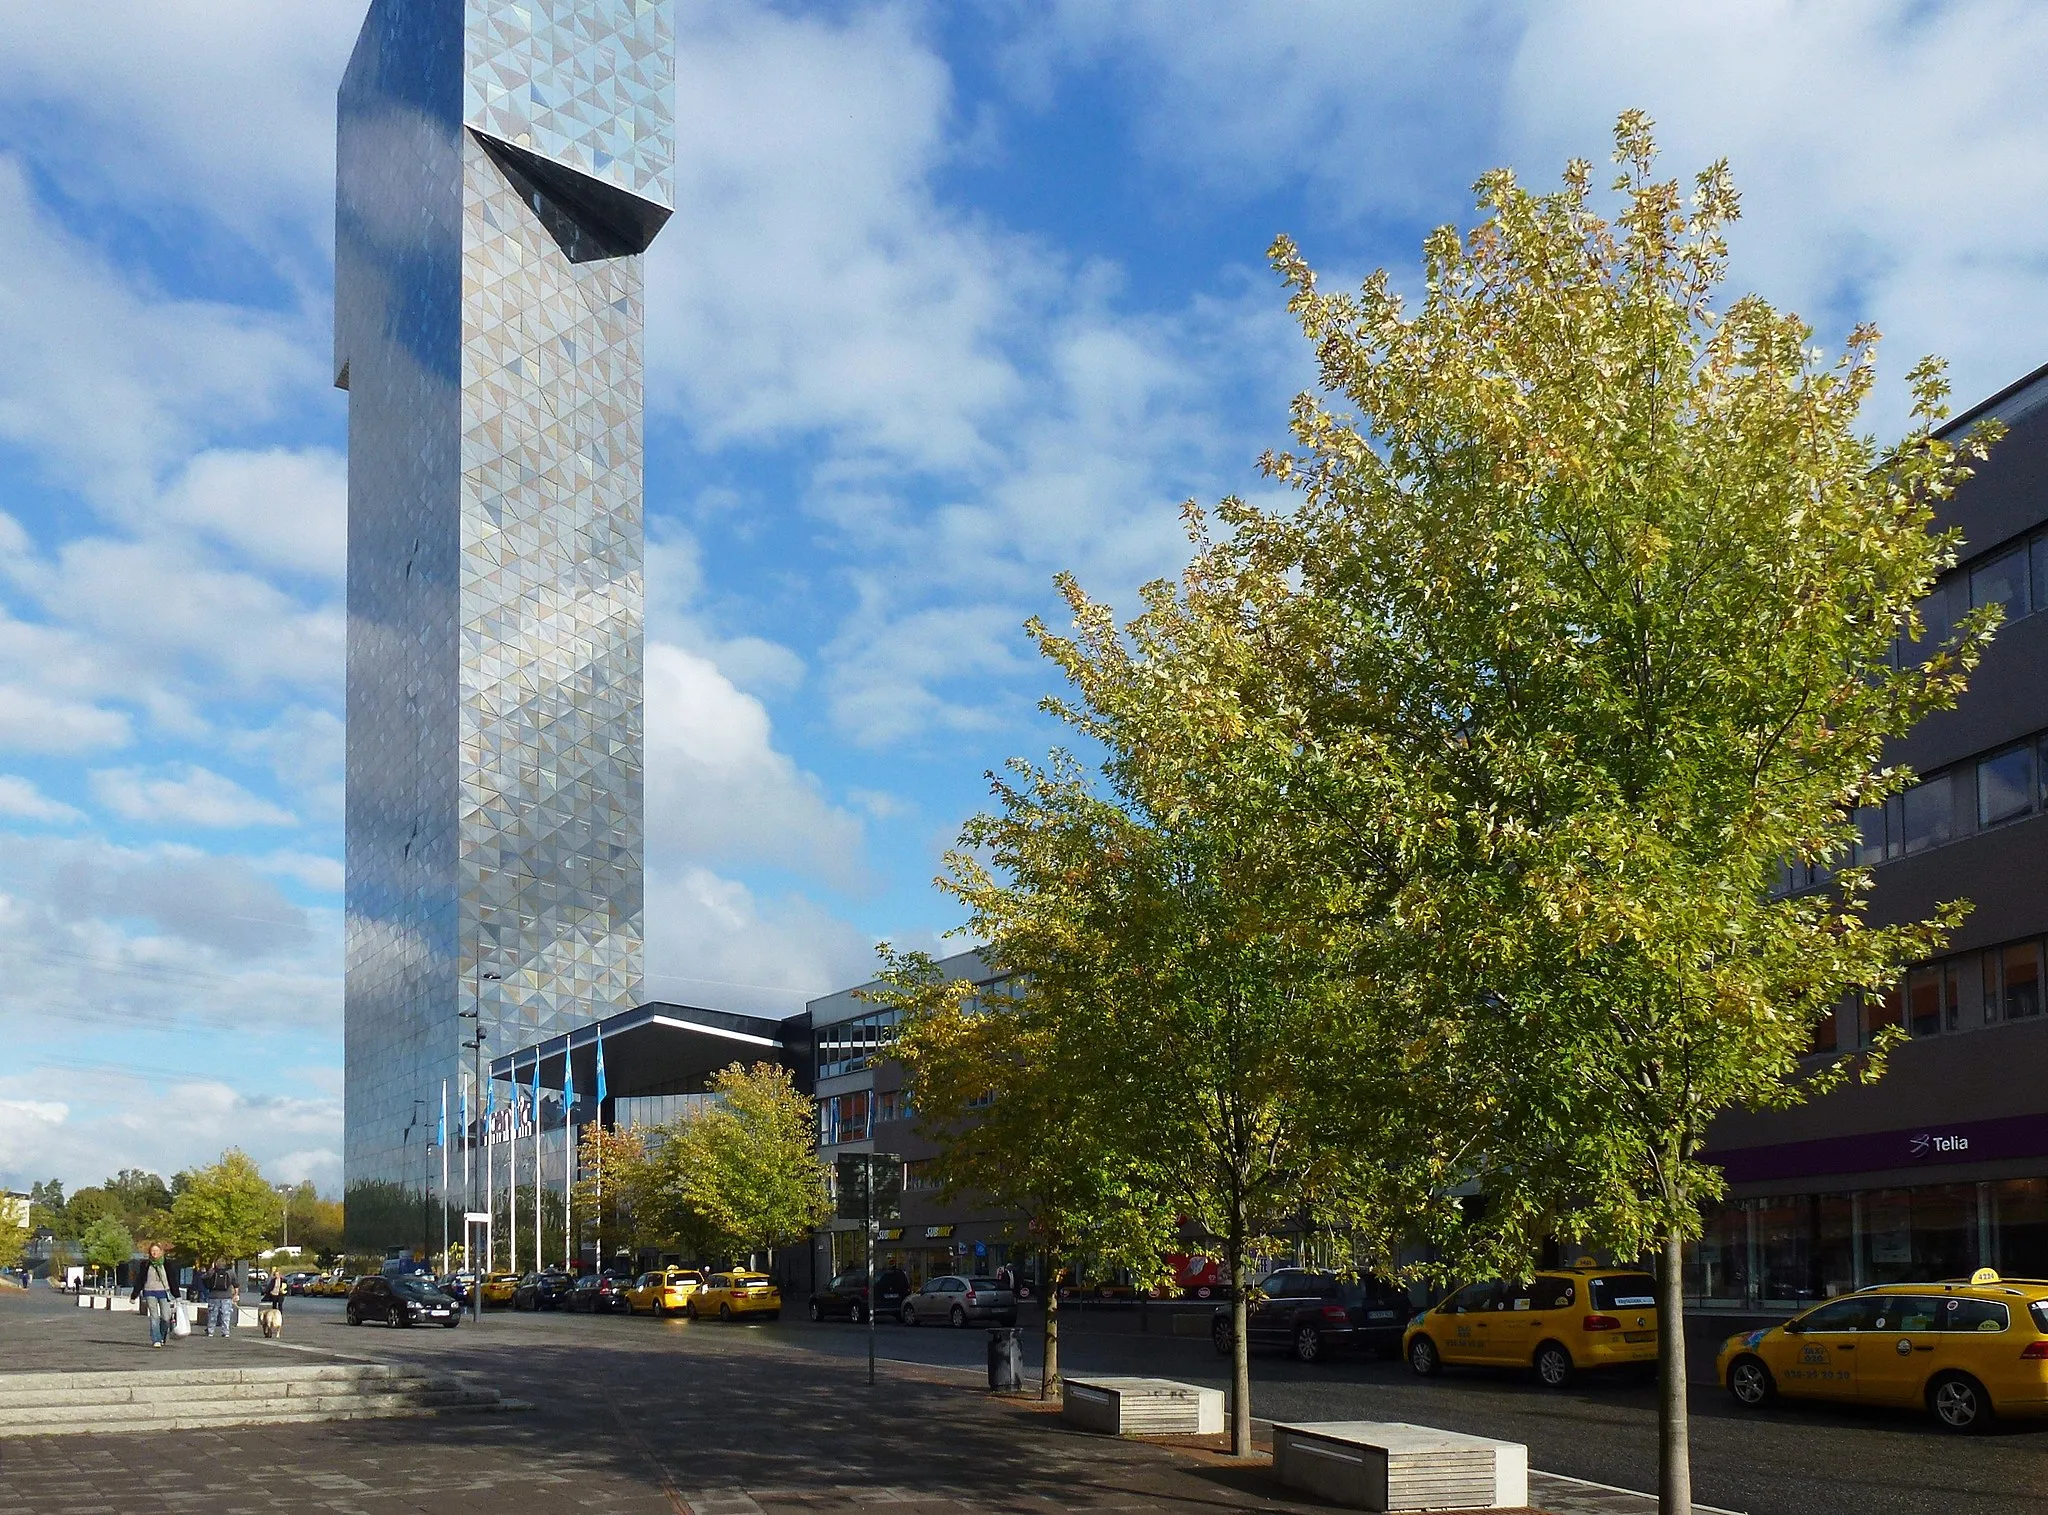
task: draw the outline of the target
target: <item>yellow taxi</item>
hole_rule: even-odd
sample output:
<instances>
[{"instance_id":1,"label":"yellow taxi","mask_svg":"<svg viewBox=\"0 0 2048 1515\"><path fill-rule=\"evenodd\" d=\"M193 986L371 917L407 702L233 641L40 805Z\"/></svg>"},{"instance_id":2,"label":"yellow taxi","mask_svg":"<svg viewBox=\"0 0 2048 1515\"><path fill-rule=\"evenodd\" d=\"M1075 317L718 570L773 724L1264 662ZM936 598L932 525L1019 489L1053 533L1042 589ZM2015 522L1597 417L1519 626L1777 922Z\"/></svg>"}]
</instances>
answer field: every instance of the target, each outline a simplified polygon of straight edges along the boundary
<instances>
[{"instance_id":1,"label":"yellow taxi","mask_svg":"<svg viewBox=\"0 0 2048 1515\"><path fill-rule=\"evenodd\" d=\"M1526 1282L1488 1280L1465 1285L1414 1319L1403 1336L1403 1351L1413 1371L1432 1377L1446 1364L1530 1367L1544 1387L1563 1388L1579 1371L1656 1362L1658 1349L1655 1279L1638 1268L1602 1267L1583 1259L1575 1266L1542 1271Z\"/></svg>"},{"instance_id":2,"label":"yellow taxi","mask_svg":"<svg viewBox=\"0 0 2048 1515\"><path fill-rule=\"evenodd\" d=\"M513 1304L519 1281L519 1275L508 1272L485 1274L480 1287L482 1306L487 1307L503 1307Z\"/></svg>"},{"instance_id":3,"label":"yellow taxi","mask_svg":"<svg viewBox=\"0 0 2048 1515\"><path fill-rule=\"evenodd\" d=\"M1987 1267L1965 1281L1877 1285L1828 1301L1781 1325L1731 1337L1717 1355L1717 1375L1740 1405L1758 1409L1779 1396L1902 1407L1924 1407L1947 1429L1964 1433L1984 1428L1996 1415L2037 1416L2048 1414L2048 1281L2004 1279Z\"/></svg>"},{"instance_id":4,"label":"yellow taxi","mask_svg":"<svg viewBox=\"0 0 2048 1515\"><path fill-rule=\"evenodd\" d=\"M346 1297L352 1292L355 1280L352 1276L338 1275L325 1275L307 1286L307 1294L323 1298Z\"/></svg>"},{"instance_id":5,"label":"yellow taxi","mask_svg":"<svg viewBox=\"0 0 2048 1515\"><path fill-rule=\"evenodd\" d=\"M691 1320L710 1314L726 1321L751 1316L779 1317L781 1302L779 1289L767 1275L744 1271L713 1273L685 1302L684 1312Z\"/></svg>"},{"instance_id":6,"label":"yellow taxi","mask_svg":"<svg viewBox=\"0 0 2048 1515\"><path fill-rule=\"evenodd\" d=\"M626 1294L630 1313L650 1313L658 1317L674 1311L685 1311L692 1295L698 1291L703 1282L703 1276L694 1270L671 1268L642 1274Z\"/></svg>"}]
</instances>

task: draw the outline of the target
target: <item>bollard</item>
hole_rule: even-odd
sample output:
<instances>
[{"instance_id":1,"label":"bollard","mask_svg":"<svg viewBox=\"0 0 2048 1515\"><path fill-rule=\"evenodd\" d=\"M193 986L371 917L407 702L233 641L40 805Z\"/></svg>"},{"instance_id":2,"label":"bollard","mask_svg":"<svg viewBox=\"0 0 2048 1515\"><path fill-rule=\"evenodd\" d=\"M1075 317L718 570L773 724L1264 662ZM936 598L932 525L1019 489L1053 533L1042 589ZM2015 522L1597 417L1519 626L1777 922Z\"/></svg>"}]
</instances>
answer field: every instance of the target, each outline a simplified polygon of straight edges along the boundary
<instances>
[{"instance_id":1,"label":"bollard","mask_svg":"<svg viewBox=\"0 0 2048 1515\"><path fill-rule=\"evenodd\" d=\"M989 1331L988 1354L988 1384L991 1391L1019 1391L1024 1387L1019 1329L1001 1326Z\"/></svg>"}]
</instances>

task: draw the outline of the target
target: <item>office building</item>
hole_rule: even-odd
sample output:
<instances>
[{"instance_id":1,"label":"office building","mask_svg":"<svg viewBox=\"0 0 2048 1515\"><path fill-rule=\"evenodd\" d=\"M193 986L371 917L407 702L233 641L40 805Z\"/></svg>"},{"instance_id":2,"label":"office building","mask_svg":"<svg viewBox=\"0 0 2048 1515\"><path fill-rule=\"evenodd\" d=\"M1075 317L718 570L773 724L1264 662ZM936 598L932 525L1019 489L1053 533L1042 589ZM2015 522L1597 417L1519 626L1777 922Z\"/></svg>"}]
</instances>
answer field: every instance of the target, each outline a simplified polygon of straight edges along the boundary
<instances>
[{"instance_id":1,"label":"office building","mask_svg":"<svg viewBox=\"0 0 2048 1515\"><path fill-rule=\"evenodd\" d=\"M349 490L344 1168L354 1245L405 1239L360 1234L375 1185L416 1193L436 1181L441 1092L467 1078L464 1011L478 1010L487 1056L563 1033L639 1002L642 970L642 256L671 211L673 34L665 0L374 0L339 92L335 380L349 395Z\"/></svg>"},{"instance_id":2,"label":"office building","mask_svg":"<svg viewBox=\"0 0 2048 1515\"><path fill-rule=\"evenodd\" d=\"M1956 710L1929 718L1888 756L1916 773L1916 786L1862 818L1859 860L1874 867L1873 921L1924 920L1944 900L1969 899L1973 911L1937 960L1916 966L1889 1001L1823 1027L1821 1056L1855 1052L1892 1023L1910 1036L1878 1083L1850 1085L1794 1110L1732 1114L1715 1126L1708 1149L1731 1183L1731 1202L1711 1215L1692 1262L1689 1293L1711 1307L1782 1309L1866 1284L1960 1276L1987 1265L2011 1276L2048 1277L2048 1040L2042 988L2048 927L2048 368L2041 369L1951 422L1952 436L1995 416L2009 429L1986 463L1941 508L1941 524L1961 531L1960 563L1940 581L1925 610L1936 638L1972 607L2001 603L2007 619Z\"/></svg>"}]
</instances>

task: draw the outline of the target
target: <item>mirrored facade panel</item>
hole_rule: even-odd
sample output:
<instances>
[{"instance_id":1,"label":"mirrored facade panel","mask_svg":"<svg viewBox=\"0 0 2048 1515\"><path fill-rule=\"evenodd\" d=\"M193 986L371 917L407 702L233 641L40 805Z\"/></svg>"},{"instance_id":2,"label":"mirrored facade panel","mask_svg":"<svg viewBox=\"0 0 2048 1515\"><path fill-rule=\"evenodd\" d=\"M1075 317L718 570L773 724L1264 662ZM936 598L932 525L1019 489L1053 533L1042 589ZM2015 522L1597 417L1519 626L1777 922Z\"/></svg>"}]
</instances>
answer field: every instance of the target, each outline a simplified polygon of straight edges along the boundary
<instances>
[{"instance_id":1,"label":"mirrored facade panel","mask_svg":"<svg viewBox=\"0 0 2048 1515\"><path fill-rule=\"evenodd\" d=\"M642 945L642 248L667 215L672 64L667 6L643 0L376 0L340 91L337 202L336 382L349 391L349 567L345 1184L423 1187L440 1164L432 1150L444 1081L454 1112L471 1063L461 1011L479 1009L486 1058L632 1006L640 996Z\"/></svg>"}]
</instances>

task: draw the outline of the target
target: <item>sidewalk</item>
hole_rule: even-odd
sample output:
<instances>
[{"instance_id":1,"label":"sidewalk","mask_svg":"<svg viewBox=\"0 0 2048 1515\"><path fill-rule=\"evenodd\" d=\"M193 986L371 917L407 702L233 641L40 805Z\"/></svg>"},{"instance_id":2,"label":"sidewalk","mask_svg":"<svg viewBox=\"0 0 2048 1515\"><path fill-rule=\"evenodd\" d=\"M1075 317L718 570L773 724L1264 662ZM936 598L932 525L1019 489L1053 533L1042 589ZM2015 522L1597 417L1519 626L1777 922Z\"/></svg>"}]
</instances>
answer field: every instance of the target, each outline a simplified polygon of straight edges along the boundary
<instances>
[{"instance_id":1,"label":"sidewalk","mask_svg":"<svg viewBox=\"0 0 2048 1515\"><path fill-rule=\"evenodd\" d=\"M158 1353L134 1345L140 1321L96 1312L0 1307L0 1364L116 1368L229 1365L229 1357L305 1362L322 1356L427 1361L474 1374L539 1406L533 1414L476 1421L430 1420L15 1440L0 1464L0 1515L44 1515L56 1489L66 1510L344 1515L593 1512L604 1515L826 1515L864 1511L1047 1515L1067 1511L1158 1511L1181 1515L1328 1510L1317 1501L1282 1498L1267 1469L1185 1446L1122 1441L1070 1430L1032 1401L990 1397L969 1373L890 1362L872 1390L861 1366L769 1345L745 1332L652 1332L603 1340L448 1331L352 1331L309 1314L301 1342L191 1340ZM1560 1481L1537 1480L1539 1506L1550 1515L1653 1515L1653 1501ZM347 1354L332 1350L322 1336L346 1339Z\"/></svg>"}]
</instances>

